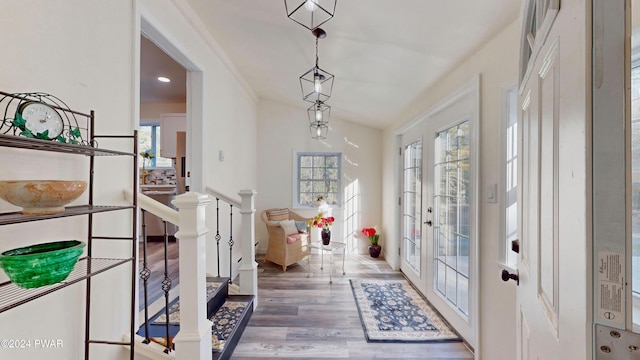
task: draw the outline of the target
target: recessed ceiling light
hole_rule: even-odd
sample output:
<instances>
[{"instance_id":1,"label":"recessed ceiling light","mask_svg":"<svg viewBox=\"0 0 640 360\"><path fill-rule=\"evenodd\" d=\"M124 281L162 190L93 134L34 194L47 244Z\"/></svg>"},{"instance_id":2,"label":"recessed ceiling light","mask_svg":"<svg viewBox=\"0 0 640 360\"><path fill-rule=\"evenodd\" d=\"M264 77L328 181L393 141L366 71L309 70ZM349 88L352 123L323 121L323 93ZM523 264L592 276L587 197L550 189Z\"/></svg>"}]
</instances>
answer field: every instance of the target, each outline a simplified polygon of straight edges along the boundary
<instances>
[{"instance_id":1,"label":"recessed ceiling light","mask_svg":"<svg viewBox=\"0 0 640 360\"><path fill-rule=\"evenodd\" d=\"M161 76L157 78L158 81L168 83L171 81L169 78L162 76Z\"/></svg>"}]
</instances>

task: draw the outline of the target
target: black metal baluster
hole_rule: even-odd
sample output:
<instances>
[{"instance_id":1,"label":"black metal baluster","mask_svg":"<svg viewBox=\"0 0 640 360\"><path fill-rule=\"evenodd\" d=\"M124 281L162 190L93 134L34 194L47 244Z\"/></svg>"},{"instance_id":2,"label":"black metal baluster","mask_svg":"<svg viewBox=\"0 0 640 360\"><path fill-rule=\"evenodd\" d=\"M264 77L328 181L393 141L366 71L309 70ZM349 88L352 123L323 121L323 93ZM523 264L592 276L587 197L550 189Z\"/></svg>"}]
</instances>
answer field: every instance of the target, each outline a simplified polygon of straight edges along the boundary
<instances>
[{"instance_id":1,"label":"black metal baluster","mask_svg":"<svg viewBox=\"0 0 640 360\"><path fill-rule=\"evenodd\" d=\"M165 326L166 332L166 348L163 352L167 353L171 352L171 343L169 327L170 318L169 305L169 291L172 285L172 281L168 275L168 241L167 222L163 220L164 228L164 279L162 283L162 289L165 294L165 308L166 322Z\"/></svg>"},{"instance_id":2,"label":"black metal baluster","mask_svg":"<svg viewBox=\"0 0 640 360\"><path fill-rule=\"evenodd\" d=\"M230 260L229 267L230 271L229 272L229 283L232 284L233 282L232 276L233 260L233 248L234 244L233 235L233 223L232 219L233 215L233 206L234 205L230 204L230 235L228 245L229 243L229 262Z\"/></svg>"},{"instance_id":3,"label":"black metal baluster","mask_svg":"<svg viewBox=\"0 0 640 360\"><path fill-rule=\"evenodd\" d=\"M142 208L142 226L143 248L143 264L142 269L140 272L140 277L143 281L144 299L144 312L145 320L144 324L145 328L145 340L143 340L144 345L150 342L149 332L148 295L148 279L150 278L151 272L148 266L147 248L148 244L147 242L146 227L146 211Z\"/></svg>"},{"instance_id":4,"label":"black metal baluster","mask_svg":"<svg viewBox=\"0 0 640 360\"><path fill-rule=\"evenodd\" d=\"M220 225L219 216L219 198L216 198L216 234L215 236L217 248L217 273L218 279L220 276L220 244L221 236L219 230L219 223Z\"/></svg>"}]
</instances>

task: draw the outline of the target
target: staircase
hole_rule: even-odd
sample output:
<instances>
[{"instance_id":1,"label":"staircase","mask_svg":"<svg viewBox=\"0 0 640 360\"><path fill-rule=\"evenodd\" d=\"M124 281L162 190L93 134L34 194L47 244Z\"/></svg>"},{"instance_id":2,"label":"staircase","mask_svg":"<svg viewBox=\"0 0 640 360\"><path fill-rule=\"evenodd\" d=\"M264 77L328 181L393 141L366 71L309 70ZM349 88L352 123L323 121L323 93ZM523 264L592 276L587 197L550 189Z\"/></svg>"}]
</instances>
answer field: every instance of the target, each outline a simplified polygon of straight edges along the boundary
<instances>
[{"instance_id":1,"label":"staircase","mask_svg":"<svg viewBox=\"0 0 640 360\"><path fill-rule=\"evenodd\" d=\"M212 323L212 339L211 344L213 360L222 360L230 358L253 312L254 295L229 295L229 278L207 277L207 317ZM180 310L179 297L169 303L169 319L167 323L166 308L164 308L149 319L147 327L144 323L136 334L146 338L148 328L150 341L155 342L163 346L167 346L166 337L167 331L169 335L169 347L175 350L172 341L179 330Z\"/></svg>"},{"instance_id":2,"label":"staircase","mask_svg":"<svg viewBox=\"0 0 640 360\"><path fill-rule=\"evenodd\" d=\"M143 305L143 324L135 335L137 341L147 345L136 346L136 358L189 360L218 359L229 359L235 348L257 304L257 265L255 261L254 206L255 191L243 190L239 192L240 202L207 188L208 195L192 192L179 195L172 202L179 210L174 210L142 194L138 194L138 203L143 213L142 230L143 247L142 262L139 272L144 295L140 300ZM163 309L154 314L147 293L149 280L152 273L148 260L144 216L145 211L156 215L165 223L164 246L164 279L160 285L164 294ZM167 224L176 224L180 228L176 234L178 241L179 298L174 298L172 292L172 280L169 274ZM225 244L220 223L220 202L226 202L229 209L227 240ZM207 225L206 207L215 199L215 223ZM220 271L226 267L234 279L237 273L238 283L234 283ZM222 266L221 248L226 245L228 262ZM239 230L233 227L234 211L240 214ZM234 246L240 249L242 253L234 252ZM125 197L130 198L132 194L125 191ZM240 268L234 269L236 263Z\"/></svg>"}]
</instances>

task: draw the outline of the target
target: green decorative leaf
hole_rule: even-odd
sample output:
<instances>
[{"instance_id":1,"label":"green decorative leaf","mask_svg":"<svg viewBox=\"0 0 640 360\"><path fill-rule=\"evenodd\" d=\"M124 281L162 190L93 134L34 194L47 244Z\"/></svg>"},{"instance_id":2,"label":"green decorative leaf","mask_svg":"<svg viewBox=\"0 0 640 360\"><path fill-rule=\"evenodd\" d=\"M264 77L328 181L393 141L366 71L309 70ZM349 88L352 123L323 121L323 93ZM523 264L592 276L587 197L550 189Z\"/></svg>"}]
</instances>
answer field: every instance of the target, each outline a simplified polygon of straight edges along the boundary
<instances>
[{"instance_id":1,"label":"green decorative leaf","mask_svg":"<svg viewBox=\"0 0 640 360\"><path fill-rule=\"evenodd\" d=\"M58 142L62 143L66 143L67 141L67 140L64 136L60 135L56 138Z\"/></svg>"},{"instance_id":2,"label":"green decorative leaf","mask_svg":"<svg viewBox=\"0 0 640 360\"><path fill-rule=\"evenodd\" d=\"M45 130L45 131L41 133L37 133L36 138L38 139L49 140L48 131L49 130Z\"/></svg>"},{"instance_id":3,"label":"green decorative leaf","mask_svg":"<svg viewBox=\"0 0 640 360\"><path fill-rule=\"evenodd\" d=\"M12 125L22 130L25 130L26 120L22 117L20 113L16 113L16 118L13 120Z\"/></svg>"},{"instance_id":4,"label":"green decorative leaf","mask_svg":"<svg viewBox=\"0 0 640 360\"><path fill-rule=\"evenodd\" d=\"M79 143L79 142L75 140L70 138L69 141L71 144L78 145Z\"/></svg>"},{"instance_id":5,"label":"green decorative leaf","mask_svg":"<svg viewBox=\"0 0 640 360\"><path fill-rule=\"evenodd\" d=\"M71 129L70 132L69 132L72 137L79 138L81 137L80 129L77 126L75 129Z\"/></svg>"},{"instance_id":6,"label":"green decorative leaf","mask_svg":"<svg viewBox=\"0 0 640 360\"><path fill-rule=\"evenodd\" d=\"M34 136L30 130L27 129L23 131L18 135L23 136L29 138L34 138Z\"/></svg>"}]
</instances>

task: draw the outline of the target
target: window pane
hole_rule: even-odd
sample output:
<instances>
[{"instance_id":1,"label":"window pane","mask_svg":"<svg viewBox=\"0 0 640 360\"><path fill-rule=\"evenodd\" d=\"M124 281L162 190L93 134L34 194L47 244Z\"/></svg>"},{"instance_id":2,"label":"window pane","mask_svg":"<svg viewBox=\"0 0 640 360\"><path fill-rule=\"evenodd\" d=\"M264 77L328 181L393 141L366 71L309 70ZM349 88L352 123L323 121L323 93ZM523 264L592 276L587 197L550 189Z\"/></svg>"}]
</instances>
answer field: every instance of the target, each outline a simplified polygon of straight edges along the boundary
<instances>
[{"instance_id":1,"label":"window pane","mask_svg":"<svg viewBox=\"0 0 640 360\"><path fill-rule=\"evenodd\" d=\"M312 190L312 182L310 181L301 181L300 184L300 192L311 192Z\"/></svg>"},{"instance_id":2,"label":"window pane","mask_svg":"<svg viewBox=\"0 0 640 360\"><path fill-rule=\"evenodd\" d=\"M511 89L508 94L507 113L508 114L506 134L506 158L504 159L506 165L504 203L504 228L505 234L503 246L505 251L507 264L515 264L517 260L516 254L511 249L511 241L517 239L517 174L518 170L517 153L517 141L518 137L517 118L517 93L516 89Z\"/></svg>"},{"instance_id":3,"label":"window pane","mask_svg":"<svg viewBox=\"0 0 640 360\"><path fill-rule=\"evenodd\" d=\"M314 159L310 156L300 156L300 166L303 167L312 167L313 163L312 159Z\"/></svg>"},{"instance_id":4,"label":"window pane","mask_svg":"<svg viewBox=\"0 0 640 360\"><path fill-rule=\"evenodd\" d=\"M319 193L323 193L327 191L324 181L314 181L313 184L313 192Z\"/></svg>"},{"instance_id":5,"label":"window pane","mask_svg":"<svg viewBox=\"0 0 640 360\"><path fill-rule=\"evenodd\" d=\"M140 152L153 151L152 132L152 126L139 126L138 137L139 148ZM142 156L139 156L138 161L139 167L142 167L145 160ZM150 167L151 163L147 160L147 163L143 165L146 167Z\"/></svg>"},{"instance_id":6,"label":"window pane","mask_svg":"<svg viewBox=\"0 0 640 360\"><path fill-rule=\"evenodd\" d=\"M301 168L300 171L300 178L301 180L305 180L312 179L312 169L310 168Z\"/></svg>"},{"instance_id":7,"label":"window pane","mask_svg":"<svg viewBox=\"0 0 640 360\"><path fill-rule=\"evenodd\" d=\"M436 161L442 161L434 166L434 184L436 184L434 198L434 236L435 252L437 267L435 277L437 288L452 304L461 309L468 307L468 285L463 282L459 282L459 278L463 278L468 273L469 231L469 197L470 171L469 163L470 147L470 123L466 121L438 133L435 143L434 150Z\"/></svg>"},{"instance_id":8,"label":"window pane","mask_svg":"<svg viewBox=\"0 0 640 360\"><path fill-rule=\"evenodd\" d=\"M300 194L298 198L300 202L299 205L314 206L315 201L318 197L323 196L328 205L339 205L341 197L340 170L340 156L333 153L328 154L298 154L298 190ZM307 193L304 197L301 193ZM310 197L309 201L306 200Z\"/></svg>"},{"instance_id":9,"label":"window pane","mask_svg":"<svg viewBox=\"0 0 640 360\"><path fill-rule=\"evenodd\" d=\"M312 200L313 198L311 193L301 193L300 196L300 202L301 204L310 205L312 204Z\"/></svg>"},{"instance_id":10,"label":"window pane","mask_svg":"<svg viewBox=\"0 0 640 360\"><path fill-rule=\"evenodd\" d=\"M631 77L631 144L632 190L632 225L632 290L636 296L640 294L640 67L637 66L632 68ZM637 323L638 311L636 306L634 306L634 323Z\"/></svg>"}]
</instances>

